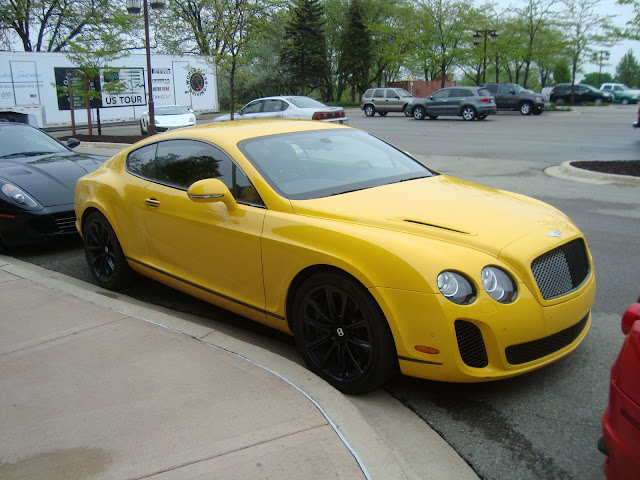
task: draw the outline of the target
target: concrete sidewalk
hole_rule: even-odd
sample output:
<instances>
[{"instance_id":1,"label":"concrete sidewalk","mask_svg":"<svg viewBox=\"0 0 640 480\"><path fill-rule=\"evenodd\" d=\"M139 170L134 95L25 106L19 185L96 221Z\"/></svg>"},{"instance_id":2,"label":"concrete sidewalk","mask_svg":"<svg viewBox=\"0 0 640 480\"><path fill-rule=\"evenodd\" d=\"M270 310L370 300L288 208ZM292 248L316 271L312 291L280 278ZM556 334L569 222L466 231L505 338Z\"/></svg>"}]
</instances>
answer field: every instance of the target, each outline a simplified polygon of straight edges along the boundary
<instances>
[{"instance_id":1,"label":"concrete sidewalk","mask_svg":"<svg viewBox=\"0 0 640 480\"><path fill-rule=\"evenodd\" d=\"M294 362L218 331L213 322L146 305L122 295L10 258L0 256L0 477L4 479L146 478L167 479L213 478L218 479L478 479L468 465L420 419L382 391L359 397L346 397Z\"/></svg>"}]
</instances>

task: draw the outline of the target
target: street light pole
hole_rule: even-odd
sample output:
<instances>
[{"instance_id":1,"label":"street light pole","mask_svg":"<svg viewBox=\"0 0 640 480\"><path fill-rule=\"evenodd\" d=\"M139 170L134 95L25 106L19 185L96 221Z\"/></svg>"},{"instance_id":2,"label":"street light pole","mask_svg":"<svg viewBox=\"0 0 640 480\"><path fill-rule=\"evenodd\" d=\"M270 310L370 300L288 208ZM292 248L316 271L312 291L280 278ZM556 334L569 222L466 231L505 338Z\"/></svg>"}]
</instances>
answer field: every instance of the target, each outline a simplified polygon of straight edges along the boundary
<instances>
[{"instance_id":1,"label":"street light pole","mask_svg":"<svg viewBox=\"0 0 640 480\"><path fill-rule=\"evenodd\" d=\"M598 82L598 86L600 86L601 82L601 72L603 64L603 62L609 60L610 56L610 52L606 50L601 50L593 53L592 61L598 63L599 67Z\"/></svg>"},{"instance_id":2,"label":"street light pole","mask_svg":"<svg viewBox=\"0 0 640 480\"><path fill-rule=\"evenodd\" d=\"M486 81L486 71L487 49L487 37L489 36L491 40L495 41L497 39L498 35L495 30L476 30L473 36L474 45L478 46L480 43L480 38L483 37L483 76L482 82L485 83Z\"/></svg>"},{"instance_id":3,"label":"street light pole","mask_svg":"<svg viewBox=\"0 0 640 480\"><path fill-rule=\"evenodd\" d=\"M149 123L147 129L149 134L156 134L154 105L152 81L151 59L149 33L149 23L148 4L147 0L142 0L143 10L145 37L145 44L147 71L148 97L148 103ZM127 11L131 14L139 14L141 10L141 0L127 0ZM151 0L151 5L152 9L157 10L164 8L165 4L165 0Z\"/></svg>"}]
</instances>

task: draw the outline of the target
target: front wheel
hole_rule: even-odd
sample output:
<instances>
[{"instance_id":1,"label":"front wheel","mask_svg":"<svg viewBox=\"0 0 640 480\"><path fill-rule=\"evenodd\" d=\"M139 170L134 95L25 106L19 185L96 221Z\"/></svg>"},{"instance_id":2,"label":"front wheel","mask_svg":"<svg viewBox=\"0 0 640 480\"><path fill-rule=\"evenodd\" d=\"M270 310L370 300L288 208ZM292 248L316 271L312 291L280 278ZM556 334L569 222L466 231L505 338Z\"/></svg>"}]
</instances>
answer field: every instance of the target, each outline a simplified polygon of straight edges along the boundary
<instances>
[{"instance_id":1,"label":"front wheel","mask_svg":"<svg viewBox=\"0 0 640 480\"><path fill-rule=\"evenodd\" d=\"M144 123L141 119L140 123L140 127L141 133L142 135L146 135L148 133L148 129L144 127Z\"/></svg>"},{"instance_id":2,"label":"front wheel","mask_svg":"<svg viewBox=\"0 0 640 480\"><path fill-rule=\"evenodd\" d=\"M130 283L133 273L125 257L115 233L108 221L100 212L93 212L87 219L84 225L83 233L85 256L91 272L98 285L106 289L115 290L126 286Z\"/></svg>"},{"instance_id":3,"label":"front wheel","mask_svg":"<svg viewBox=\"0 0 640 480\"><path fill-rule=\"evenodd\" d=\"M487 118L488 114L482 114L484 115L480 115L476 118L479 120L485 120Z\"/></svg>"},{"instance_id":4,"label":"front wheel","mask_svg":"<svg viewBox=\"0 0 640 480\"><path fill-rule=\"evenodd\" d=\"M418 120L422 120L425 118L426 114L426 109L422 106L419 105L415 107L413 111L413 115L414 119Z\"/></svg>"},{"instance_id":5,"label":"front wheel","mask_svg":"<svg viewBox=\"0 0 640 480\"><path fill-rule=\"evenodd\" d=\"M531 115L532 111L532 104L529 102L523 102L520 106L520 113L523 115Z\"/></svg>"},{"instance_id":6,"label":"front wheel","mask_svg":"<svg viewBox=\"0 0 640 480\"><path fill-rule=\"evenodd\" d=\"M390 329L380 308L368 291L354 279L342 274L331 272L324 272L312 276L304 282L295 297L292 313L292 324L297 346L310 370L344 393L362 393L373 390L388 381L398 370L397 356Z\"/></svg>"},{"instance_id":7,"label":"front wheel","mask_svg":"<svg viewBox=\"0 0 640 480\"><path fill-rule=\"evenodd\" d=\"M364 108L364 112L367 117L372 117L375 115L376 111L373 105L366 105Z\"/></svg>"},{"instance_id":8,"label":"front wheel","mask_svg":"<svg viewBox=\"0 0 640 480\"><path fill-rule=\"evenodd\" d=\"M464 107L461 114L464 120L469 121L473 121L476 117L476 112L475 108L471 106L466 106L468 107Z\"/></svg>"},{"instance_id":9,"label":"front wheel","mask_svg":"<svg viewBox=\"0 0 640 480\"><path fill-rule=\"evenodd\" d=\"M601 105L603 102L604 101L600 98L596 98L594 101L595 104L597 105Z\"/></svg>"}]
</instances>

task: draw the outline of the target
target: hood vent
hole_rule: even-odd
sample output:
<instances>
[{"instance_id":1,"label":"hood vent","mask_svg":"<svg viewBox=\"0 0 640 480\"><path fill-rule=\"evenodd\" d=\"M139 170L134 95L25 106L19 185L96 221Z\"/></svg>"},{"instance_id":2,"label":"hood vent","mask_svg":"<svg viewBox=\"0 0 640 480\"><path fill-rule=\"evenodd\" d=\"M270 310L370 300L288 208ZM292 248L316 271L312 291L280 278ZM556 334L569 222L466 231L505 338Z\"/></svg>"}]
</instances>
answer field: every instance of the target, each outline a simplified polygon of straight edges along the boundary
<instances>
[{"instance_id":1,"label":"hood vent","mask_svg":"<svg viewBox=\"0 0 640 480\"><path fill-rule=\"evenodd\" d=\"M407 219L403 220L406 222L428 227L435 228L452 232L465 235L471 235L471 233L463 231L458 230L448 226L432 224L416 220Z\"/></svg>"}]
</instances>

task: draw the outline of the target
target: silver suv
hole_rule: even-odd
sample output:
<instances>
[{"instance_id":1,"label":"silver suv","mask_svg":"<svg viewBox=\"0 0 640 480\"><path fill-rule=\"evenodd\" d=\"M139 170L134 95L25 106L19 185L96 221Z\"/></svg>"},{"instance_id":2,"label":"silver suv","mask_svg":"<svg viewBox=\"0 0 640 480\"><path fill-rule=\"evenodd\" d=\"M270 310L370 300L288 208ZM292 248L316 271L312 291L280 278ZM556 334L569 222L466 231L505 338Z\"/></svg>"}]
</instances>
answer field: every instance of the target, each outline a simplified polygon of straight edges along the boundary
<instances>
[{"instance_id":1,"label":"silver suv","mask_svg":"<svg viewBox=\"0 0 640 480\"><path fill-rule=\"evenodd\" d=\"M406 116L411 116L406 108L414 98L409 92L402 88L390 87L380 87L378 88L371 88L367 90L361 98L361 108L369 118L374 116L376 112L383 116L390 112L404 112Z\"/></svg>"}]
</instances>

